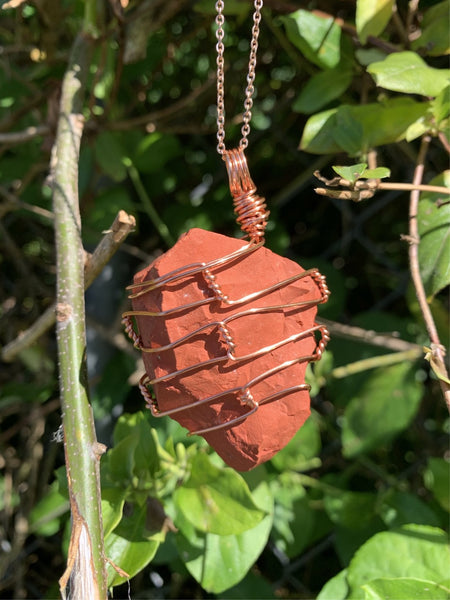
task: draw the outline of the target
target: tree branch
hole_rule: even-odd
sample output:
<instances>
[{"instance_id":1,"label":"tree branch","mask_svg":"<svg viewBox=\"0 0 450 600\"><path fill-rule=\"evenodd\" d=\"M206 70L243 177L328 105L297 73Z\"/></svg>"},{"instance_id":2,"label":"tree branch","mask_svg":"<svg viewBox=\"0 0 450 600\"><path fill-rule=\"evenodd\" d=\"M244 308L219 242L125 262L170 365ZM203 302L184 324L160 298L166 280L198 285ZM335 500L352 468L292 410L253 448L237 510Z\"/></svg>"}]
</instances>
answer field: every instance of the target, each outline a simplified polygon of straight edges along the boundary
<instances>
[{"instance_id":1,"label":"tree branch","mask_svg":"<svg viewBox=\"0 0 450 600\"><path fill-rule=\"evenodd\" d=\"M2 133L0 131L0 144L9 145L19 144L28 141L33 138L39 136L44 136L50 133L50 127L47 125L39 125L37 126L31 126L22 131Z\"/></svg>"},{"instance_id":2,"label":"tree branch","mask_svg":"<svg viewBox=\"0 0 450 600\"><path fill-rule=\"evenodd\" d=\"M424 164L427 151L431 140L430 136L423 136L422 141L417 160L413 181L415 188L410 194L409 217L409 233L408 238L409 244L409 257L411 274L416 294L419 304L431 342L430 359L433 369L438 377L439 383L447 406L450 412L450 385L448 382L448 376L444 360L445 350L440 342L437 330L427 299L420 272L419 259L418 253L420 240L418 226L418 206L420 195L419 189L417 187L422 180L424 169Z\"/></svg>"},{"instance_id":3,"label":"tree branch","mask_svg":"<svg viewBox=\"0 0 450 600\"><path fill-rule=\"evenodd\" d=\"M55 219L55 235L57 262L57 287L56 326L66 467L72 516L72 529L68 567L60 581L61 594L64 599L69 579L72 600L104 600L107 595L106 561L104 555L99 466L100 453L95 431L87 383L85 321L84 298L84 252L81 241L81 224L78 199L78 168L79 152L84 122L82 114L86 82L90 61L91 42L85 34L80 33L75 40L62 86L57 132L52 154L50 181L53 189L53 203Z\"/></svg>"},{"instance_id":4,"label":"tree branch","mask_svg":"<svg viewBox=\"0 0 450 600\"><path fill-rule=\"evenodd\" d=\"M358 327L335 322L321 317L317 322L326 326L332 335L348 339L381 347L392 350L396 352L417 352L422 350L420 345L397 338L392 335L381 334L372 330L368 330Z\"/></svg>"},{"instance_id":5,"label":"tree branch","mask_svg":"<svg viewBox=\"0 0 450 600\"><path fill-rule=\"evenodd\" d=\"M318 170L314 172L315 177L327 185L333 188L344 187L344 190L324 188L315 188L315 192L319 195L346 200L351 200L358 202L373 197L376 192L380 190L417 191L421 192L438 193L450 195L450 188L443 186L417 183L382 182L377 179L368 179L370 180L359 179L354 183L340 177L335 177L332 179L328 179L322 176Z\"/></svg>"},{"instance_id":6,"label":"tree branch","mask_svg":"<svg viewBox=\"0 0 450 600\"><path fill-rule=\"evenodd\" d=\"M135 226L135 221L134 217L121 210L118 214L112 225L100 242L92 255L88 256L85 266L84 281L84 289L87 289L92 283ZM6 362L12 361L19 353L32 344L54 324L56 319L56 303L53 303L35 322L31 327L24 331L14 340L3 347L1 354L1 359Z\"/></svg>"}]
</instances>

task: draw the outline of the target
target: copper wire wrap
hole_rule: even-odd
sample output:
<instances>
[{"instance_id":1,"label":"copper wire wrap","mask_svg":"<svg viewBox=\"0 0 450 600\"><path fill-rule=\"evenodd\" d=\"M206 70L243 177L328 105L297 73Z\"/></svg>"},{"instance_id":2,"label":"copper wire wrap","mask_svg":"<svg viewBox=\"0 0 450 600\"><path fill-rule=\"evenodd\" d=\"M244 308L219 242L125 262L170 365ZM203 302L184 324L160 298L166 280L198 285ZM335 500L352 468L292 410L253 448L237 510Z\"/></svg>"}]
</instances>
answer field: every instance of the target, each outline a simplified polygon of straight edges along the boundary
<instances>
[{"instance_id":1,"label":"copper wire wrap","mask_svg":"<svg viewBox=\"0 0 450 600\"><path fill-rule=\"evenodd\" d=\"M253 398L252 387L261 381L297 363L316 361L320 359L329 340L329 333L325 326L316 324L312 327L263 347L249 354L238 355L236 345L228 326L230 322L251 315L275 312L284 309L301 310L326 302L330 294L324 277L314 268L301 272L294 276L242 297L231 299L221 287L214 270L237 260L245 260L245 256L262 246L262 242L251 241L237 251L207 263L192 263L157 278L129 286L131 299L156 291L169 283L191 280L200 273L207 284L211 295L194 302L160 312L140 311L128 311L123 314L123 322L127 333L137 348L145 353L156 353L169 352L201 333L217 333L226 348L224 354L189 366L152 379L146 372L141 379L139 386L148 407L156 418L172 415L209 403L215 402L226 395L234 394L238 403L248 409L245 413L225 422L213 423L209 427L190 432L190 435L202 434L232 426L244 420L257 411L260 406L301 390L309 390L310 386L304 383L280 390L258 402ZM169 410L161 411L156 400L147 387L179 377L187 375L202 368L221 363L233 363L238 364L267 354L284 345L303 339L309 336L316 336L316 347L312 354L297 357L277 365L239 386ZM133 324L133 317L168 318L172 315L193 309L208 302L228 307L242 306L242 310L226 316L219 321L208 322L180 338L164 346L145 347ZM269 306L245 308L245 305L308 276L312 279L317 289L317 297L309 300Z\"/></svg>"},{"instance_id":2,"label":"copper wire wrap","mask_svg":"<svg viewBox=\"0 0 450 600\"><path fill-rule=\"evenodd\" d=\"M298 363L316 361L320 359L329 340L329 333L326 327L317 324L249 353L238 354L236 342L229 328L230 322L250 316L285 311L301 311L327 301L330 294L324 278L316 268L300 272L288 278L238 298L230 298L220 283L220 271L245 259L264 245L264 234L269 214L264 199L256 194L256 187L251 178L243 149L224 150L223 157L226 164L236 219L248 241L238 249L213 260L185 265L156 278L129 286L131 300L149 294L157 294L167 286L190 284L200 275L210 293L205 296L200 294L198 300L160 311L134 310L123 313L124 328L135 346L144 353L158 353L171 352L200 334L217 335L225 348L222 354L160 376L151 378L146 372L141 379L139 386L148 407L155 417L174 415L209 403L213 403L230 394L234 395L239 406L246 408L246 412L230 420L192 431L189 435L206 433L235 425L256 412L260 405L275 401L289 394L310 389L308 384L303 383L280 390L258 401L253 397L252 386ZM288 344L304 339L312 335L317 343L312 354L296 357L278 364L239 386L168 410L161 410L147 387L191 374L196 371L218 364L239 364L268 354ZM159 344L155 347L146 347L134 327L134 318L141 317L168 319L179 313L191 311L208 304L214 304L214 308L231 310L229 316L224 312L221 319L207 322L183 336L165 345ZM255 307L250 305L256 300L287 287L297 281L310 278L317 291L317 296L312 299L289 303ZM241 311L231 312L236 307L242 307Z\"/></svg>"},{"instance_id":3,"label":"copper wire wrap","mask_svg":"<svg viewBox=\"0 0 450 600\"><path fill-rule=\"evenodd\" d=\"M236 219L242 230L250 239L257 243L264 240L264 233L268 222L269 212L266 207L265 200L256 194L256 187L251 178L243 148L230 149L223 152L223 158L226 164L229 180L230 191L233 198L234 211L237 216Z\"/></svg>"}]
</instances>

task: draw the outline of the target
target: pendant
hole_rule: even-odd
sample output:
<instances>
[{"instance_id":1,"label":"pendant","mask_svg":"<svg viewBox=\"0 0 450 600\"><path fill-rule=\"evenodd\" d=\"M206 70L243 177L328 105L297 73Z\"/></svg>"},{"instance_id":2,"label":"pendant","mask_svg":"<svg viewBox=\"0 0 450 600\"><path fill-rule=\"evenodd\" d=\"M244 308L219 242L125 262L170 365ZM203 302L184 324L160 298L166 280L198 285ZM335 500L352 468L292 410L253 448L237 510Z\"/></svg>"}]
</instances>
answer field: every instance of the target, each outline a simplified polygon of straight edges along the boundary
<instances>
[{"instance_id":1,"label":"pendant","mask_svg":"<svg viewBox=\"0 0 450 600\"><path fill-rule=\"evenodd\" d=\"M328 329L315 323L317 305L327 301L329 294L325 279L317 269L303 270L297 263L277 255L264 247L264 231L268 215L263 198L256 195L242 148L224 153L238 223L249 238L241 240L194 228L184 234L172 248L134 276L134 285L129 286L132 310L123 314L126 330L136 347L142 351L146 372L139 384L147 405L155 417L171 416L188 429L189 435L202 435L228 465L240 471L247 471L268 460L288 443L310 415L309 385L304 382L308 362L319 360L329 339Z\"/></svg>"}]
</instances>

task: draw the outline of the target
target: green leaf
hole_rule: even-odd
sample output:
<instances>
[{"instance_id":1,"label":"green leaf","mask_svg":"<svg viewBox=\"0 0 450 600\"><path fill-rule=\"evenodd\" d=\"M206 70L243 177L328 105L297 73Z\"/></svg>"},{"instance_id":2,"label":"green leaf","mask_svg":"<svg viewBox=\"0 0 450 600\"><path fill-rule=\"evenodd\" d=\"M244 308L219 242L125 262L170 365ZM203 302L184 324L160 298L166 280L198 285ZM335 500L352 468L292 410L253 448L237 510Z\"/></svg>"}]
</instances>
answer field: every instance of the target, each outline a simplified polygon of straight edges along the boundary
<instances>
[{"instance_id":1,"label":"green leaf","mask_svg":"<svg viewBox=\"0 0 450 600\"><path fill-rule=\"evenodd\" d=\"M126 490L122 488L102 487L102 496L101 500L102 510L103 532L105 539L110 533L118 525L121 519L126 494Z\"/></svg>"},{"instance_id":2,"label":"green leaf","mask_svg":"<svg viewBox=\"0 0 450 600\"><path fill-rule=\"evenodd\" d=\"M343 105L338 108L316 114L309 118L305 126L300 144L301 149L310 152L320 154L335 153L339 151L344 151L351 155L363 154L373 147L396 142L405 138L409 126L420 118L425 116L430 105L424 102L420 103L408 98L394 98L384 102L355 106Z\"/></svg>"},{"instance_id":3,"label":"green leaf","mask_svg":"<svg viewBox=\"0 0 450 600\"><path fill-rule=\"evenodd\" d=\"M271 535L278 549L289 557L294 557L301 553L310 543L317 525L318 512L311 507L311 502L296 473L285 472L271 482L270 487L275 500L274 527ZM321 513L320 518L324 520Z\"/></svg>"},{"instance_id":4,"label":"green leaf","mask_svg":"<svg viewBox=\"0 0 450 600\"><path fill-rule=\"evenodd\" d=\"M429 505L422 500L416 495L406 492L397 491L391 489L386 495L379 510L386 525L390 528L397 528L410 523L414 523L420 525L440 526L441 524L436 514Z\"/></svg>"},{"instance_id":5,"label":"green leaf","mask_svg":"<svg viewBox=\"0 0 450 600\"><path fill-rule=\"evenodd\" d=\"M363 585L380 578L412 577L438 583L444 582L448 577L448 567L450 559L450 552L446 533L440 529L421 525L408 525L395 531L381 532L375 535L358 550L350 563L348 570L348 582L352 591L351 598L359 598L364 597L359 588Z\"/></svg>"},{"instance_id":6,"label":"green leaf","mask_svg":"<svg viewBox=\"0 0 450 600\"><path fill-rule=\"evenodd\" d=\"M355 56L358 61L362 66L366 66L374 62L378 62L384 59L387 54L381 50L377 48L362 48L355 51Z\"/></svg>"},{"instance_id":7,"label":"green leaf","mask_svg":"<svg viewBox=\"0 0 450 600\"><path fill-rule=\"evenodd\" d=\"M155 132L144 137L139 144L133 158L133 162L136 168L142 173L157 173L161 171L170 160L182 154L182 147L177 137L172 135Z\"/></svg>"},{"instance_id":8,"label":"green leaf","mask_svg":"<svg viewBox=\"0 0 450 600\"><path fill-rule=\"evenodd\" d=\"M342 95L352 82L353 76L352 69L339 66L338 67L321 72L314 75L309 79L299 95L292 105L293 111L309 114L316 112L334 100Z\"/></svg>"},{"instance_id":9,"label":"green leaf","mask_svg":"<svg viewBox=\"0 0 450 600\"><path fill-rule=\"evenodd\" d=\"M333 170L344 179L348 180L353 184L359 179L378 179L385 178L390 176L390 169L383 167L379 167L372 169L367 169L365 163L361 163L356 165L346 166L332 166Z\"/></svg>"},{"instance_id":10,"label":"green leaf","mask_svg":"<svg viewBox=\"0 0 450 600\"><path fill-rule=\"evenodd\" d=\"M54 481L51 486L49 491L32 509L30 513L30 532L38 535L47 536L51 536L58 532L61 527L61 517L69 512L70 508L70 504L67 498L60 493L58 482Z\"/></svg>"},{"instance_id":11,"label":"green leaf","mask_svg":"<svg viewBox=\"0 0 450 600\"><path fill-rule=\"evenodd\" d=\"M437 56L450 54L450 38L448 34L450 27L450 0L446 0L430 7L426 11L421 26L421 36L412 42L411 47L414 51L419 51L421 55L426 54L432 56Z\"/></svg>"},{"instance_id":12,"label":"green leaf","mask_svg":"<svg viewBox=\"0 0 450 600\"><path fill-rule=\"evenodd\" d=\"M450 590L433 582L414 578L385 578L374 580L362 586L365 593L365 600L385 600L391 598L397 600L437 600L448 600Z\"/></svg>"},{"instance_id":13,"label":"green leaf","mask_svg":"<svg viewBox=\"0 0 450 600\"><path fill-rule=\"evenodd\" d=\"M131 505L132 515L123 517L119 524L105 539L105 555L115 564L122 569L131 577L143 569L153 558L159 545L164 539L165 534L160 531L150 533L146 528L149 517L147 502L140 506L136 504ZM108 562L107 566L108 578L108 587L116 586L124 582L126 578L120 576Z\"/></svg>"},{"instance_id":14,"label":"green leaf","mask_svg":"<svg viewBox=\"0 0 450 600\"><path fill-rule=\"evenodd\" d=\"M341 177L347 180L353 184L363 175L366 169L367 165L366 163L362 163L349 166L332 166L333 170Z\"/></svg>"},{"instance_id":15,"label":"green leaf","mask_svg":"<svg viewBox=\"0 0 450 600\"><path fill-rule=\"evenodd\" d=\"M370 64L367 69L374 79L377 85L386 89L406 93L435 97L449 84L450 76L450 69L438 69L428 66L422 58L414 52L401 52L388 55L383 61Z\"/></svg>"},{"instance_id":16,"label":"green leaf","mask_svg":"<svg viewBox=\"0 0 450 600\"><path fill-rule=\"evenodd\" d=\"M347 568L341 571L327 582L318 595L316 600L346 600L348 592L347 573Z\"/></svg>"},{"instance_id":17,"label":"green leaf","mask_svg":"<svg viewBox=\"0 0 450 600\"><path fill-rule=\"evenodd\" d=\"M184 518L176 522L182 533L177 536L177 545L182 559L191 574L205 590L212 593L219 594L238 583L245 575L257 559L266 545L273 524L273 499L267 484L262 482L253 490L253 496L261 513L267 515L254 527L237 535L220 535L201 533L195 530L191 524Z\"/></svg>"},{"instance_id":18,"label":"green leaf","mask_svg":"<svg viewBox=\"0 0 450 600\"><path fill-rule=\"evenodd\" d=\"M107 455L109 468L109 473L112 479L116 484L120 484L126 486L131 483L135 466L135 451L137 446L138 440L135 436L130 435L122 440L110 450L109 450Z\"/></svg>"},{"instance_id":19,"label":"green leaf","mask_svg":"<svg viewBox=\"0 0 450 600\"><path fill-rule=\"evenodd\" d=\"M250 6L244 3L244 4L239 0L227 0L223 11L225 15L235 15L240 16L244 18L250 11ZM197 0L194 5L194 10L201 13L206 14L216 14L216 10L209 0Z\"/></svg>"},{"instance_id":20,"label":"green leaf","mask_svg":"<svg viewBox=\"0 0 450 600\"><path fill-rule=\"evenodd\" d=\"M333 17L325 17L317 15L312 12L301 9L289 15L281 18L281 20L285 25L287 36L293 45L297 47L308 60L322 68L332 68L337 66L341 57L340 52L341 30L335 21Z\"/></svg>"},{"instance_id":21,"label":"green leaf","mask_svg":"<svg viewBox=\"0 0 450 600\"><path fill-rule=\"evenodd\" d=\"M139 480L144 483L151 479L160 468L160 464L157 441L152 429L142 413L136 413L136 417L127 422L125 415L121 417L120 424L115 427L118 432L114 437L118 440L134 421L129 433L118 442L108 453L108 462L110 475L114 482L136 487Z\"/></svg>"},{"instance_id":22,"label":"green leaf","mask_svg":"<svg viewBox=\"0 0 450 600\"><path fill-rule=\"evenodd\" d=\"M343 490L337 494L325 494L324 499L324 504L325 510L331 521L343 527L350 529L363 529L372 521L375 509L377 498L375 494L367 492L356 492Z\"/></svg>"},{"instance_id":23,"label":"green leaf","mask_svg":"<svg viewBox=\"0 0 450 600\"><path fill-rule=\"evenodd\" d=\"M123 150L118 137L109 131L102 131L97 137L95 142L94 151L96 160L104 172L117 182L121 182L126 178L127 174L126 168L123 162L124 151Z\"/></svg>"},{"instance_id":24,"label":"green leaf","mask_svg":"<svg viewBox=\"0 0 450 600\"><path fill-rule=\"evenodd\" d=\"M102 233L109 229L114 220L117 215L118 211L122 209L130 213L134 212L135 206L127 189L123 186L118 186L109 188L95 196L95 201L83 215L84 219L83 237L90 243L97 243Z\"/></svg>"},{"instance_id":25,"label":"green leaf","mask_svg":"<svg viewBox=\"0 0 450 600\"><path fill-rule=\"evenodd\" d=\"M145 421L148 422L145 412L139 411L131 414L125 413L120 416L114 428L113 437L114 446L127 437L131 435L136 431L136 427L140 427L140 424Z\"/></svg>"},{"instance_id":26,"label":"green leaf","mask_svg":"<svg viewBox=\"0 0 450 600\"><path fill-rule=\"evenodd\" d=\"M425 192L421 194L418 211L418 223L420 239L419 248L419 260L420 272L427 296L433 296L445 287L450 284L450 262L448 258L450 254L450 203L437 207L436 200L448 201L450 197L443 194ZM430 181L430 185L440 185L450 188L450 169Z\"/></svg>"},{"instance_id":27,"label":"green leaf","mask_svg":"<svg viewBox=\"0 0 450 600\"><path fill-rule=\"evenodd\" d=\"M271 463L281 472L287 470L303 471L311 468L320 466L320 460L317 458L321 448L321 440L317 415L313 413L286 446L272 458Z\"/></svg>"},{"instance_id":28,"label":"green leaf","mask_svg":"<svg viewBox=\"0 0 450 600\"><path fill-rule=\"evenodd\" d=\"M390 169L389 169L385 167L376 167L378 168L370 169L366 169L363 174L362 176L363 178L372 179L380 179L384 178L389 177L391 173Z\"/></svg>"},{"instance_id":29,"label":"green leaf","mask_svg":"<svg viewBox=\"0 0 450 600\"><path fill-rule=\"evenodd\" d=\"M359 39L364 46L369 36L377 36L382 33L391 18L394 4L394 0L357 0L356 7L356 27Z\"/></svg>"},{"instance_id":30,"label":"green leaf","mask_svg":"<svg viewBox=\"0 0 450 600\"><path fill-rule=\"evenodd\" d=\"M431 111L435 121L438 125L450 116L450 86L446 86L436 97L431 103Z\"/></svg>"},{"instance_id":31,"label":"green leaf","mask_svg":"<svg viewBox=\"0 0 450 600\"><path fill-rule=\"evenodd\" d=\"M339 152L341 149L337 142L334 141L333 132L336 127L336 117L338 109L334 108L329 110L321 112L311 116L306 123L300 143L300 149L308 152L320 154L333 154Z\"/></svg>"},{"instance_id":32,"label":"green leaf","mask_svg":"<svg viewBox=\"0 0 450 600\"><path fill-rule=\"evenodd\" d=\"M364 143L364 129L362 119L355 119L353 107L344 105L341 105L336 115L336 127L333 132L333 136L335 140L343 150L351 156L360 154L366 150L366 146Z\"/></svg>"},{"instance_id":33,"label":"green leaf","mask_svg":"<svg viewBox=\"0 0 450 600\"><path fill-rule=\"evenodd\" d=\"M450 512L450 467L449 462L444 459L431 457L428 460L427 468L424 473L424 481L425 485L433 494L437 501L445 511Z\"/></svg>"},{"instance_id":34,"label":"green leaf","mask_svg":"<svg viewBox=\"0 0 450 600\"><path fill-rule=\"evenodd\" d=\"M231 468L219 468L214 466L207 455L203 453L199 453L193 458L190 478L174 493L174 500L178 509L195 528L204 533L213 533L219 535L227 535L238 534L254 527L265 517L264 513L257 506L243 477Z\"/></svg>"},{"instance_id":35,"label":"green leaf","mask_svg":"<svg viewBox=\"0 0 450 600\"><path fill-rule=\"evenodd\" d=\"M236 585L227 590L226 596L227 600L241 600L245 598L245 600L276 600L278 597L272 586L264 576L257 574L252 571L249 571L243 580Z\"/></svg>"},{"instance_id":36,"label":"green leaf","mask_svg":"<svg viewBox=\"0 0 450 600\"><path fill-rule=\"evenodd\" d=\"M415 380L415 367L406 362L388 367L375 369L367 377L363 386L356 391L345 410L342 434L343 454L349 458L371 450L382 444L386 444L407 427L416 413L422 397L423 386Z\"/></svg>"},{"instance_id":37,"label":"green leaf","mask_svg":"<svg viewBox=\"0 0 450 600\"><path fill-rule=\"evenodd\" d=\"M327 491L323 500L326 513L330 519L335 524L334 531L335 539L334 544L337 554L342 564L347 564L358 548L375 533L384 529L384 524L377 512L377 496L369 492L360 492L343 490L332 493Z\"/></svg>"}]
</instances>

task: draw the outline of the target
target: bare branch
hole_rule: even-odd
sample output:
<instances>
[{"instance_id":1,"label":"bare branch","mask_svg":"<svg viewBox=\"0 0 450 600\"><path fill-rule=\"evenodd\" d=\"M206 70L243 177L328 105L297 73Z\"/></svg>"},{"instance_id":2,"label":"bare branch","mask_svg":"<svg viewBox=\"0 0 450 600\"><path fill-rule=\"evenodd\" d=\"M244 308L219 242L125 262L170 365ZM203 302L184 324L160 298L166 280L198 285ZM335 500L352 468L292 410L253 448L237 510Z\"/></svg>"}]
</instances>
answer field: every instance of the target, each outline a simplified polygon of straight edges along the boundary
<instances>
[{"instance_id":1,"label":"bare branch","mask_svg":"<svg viewBox=\"0 0 450 600\"><path fill-rule=\"evenodd\" d=\"M35 137L44 136L50 133L50 127L47 125L40 125L36 126L32 126L28 127L24 130L16 132L0 133L0 144L9 145L13 145L22 143L26 142Z\"/></svg>"},{"instance_id":2,"label":"bare branch","mask_svg":"<svg viewBox=\"0 0 450 600\"><path fill-rule=\"evenodd\" d=\"M417 160L413 181L414 189L410 194L409 217L409 232L408 236L409 246L409 250L410 270L416 294L419 304L431 342L431 356L436 368L440 386L447 406L450 412L450 385L448 382L448 375L444 360L445 350L440 341L436 326L427 299L420 272L419 259L419 247L420 239L418 225L418 206L420 197L419 186L423 176L425 158L431 140L430 136L423 136L421 145Z\"/></svg>"},{"instance_id":3,"label":"bare branch","mask_svg":"<svg viewBox=\"0 0 450 600\"><path fill-rule=\"evenodd\" d=\"M121 210L112 224L111 229L107 231L95 250L93 254L88 257L85 266L85 290L89 287L121 245L128 235L135 228L135 221L134 217ZM10 362L23 350L31 345L55 323L56 317L56 303L53 303L37 320L32 326L23 332L14 340L2 348L1 359L6 362Z\"/></svg>"},{"instance_id":4,"label":"bare branch","mask_svg":"<svg viewBox=\"0 0 450 600\"><path fill-rule=\"evenodd\" d=\"M368 330L358 327L335 322L322 318L317 321L325 325L333 336L345 338L385 348L398 352L419 351L422 353L422 346L398 338L393 335L386 335L372 330Z\"/></svg>"}]
</instances>

